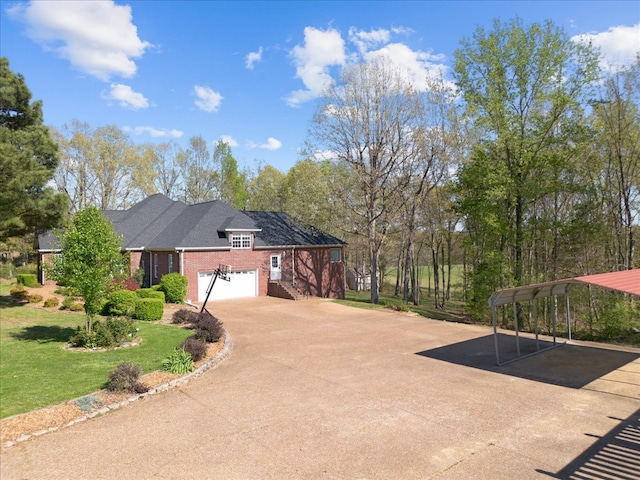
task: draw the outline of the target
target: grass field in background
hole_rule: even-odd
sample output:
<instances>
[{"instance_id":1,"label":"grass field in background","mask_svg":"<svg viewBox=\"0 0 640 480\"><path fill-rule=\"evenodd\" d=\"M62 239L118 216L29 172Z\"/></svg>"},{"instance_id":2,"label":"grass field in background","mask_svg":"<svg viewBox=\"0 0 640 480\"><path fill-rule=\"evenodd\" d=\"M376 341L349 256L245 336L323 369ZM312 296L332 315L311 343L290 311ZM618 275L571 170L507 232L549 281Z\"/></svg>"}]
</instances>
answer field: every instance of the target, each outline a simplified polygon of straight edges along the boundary
<instances>
[{"instance_id":1,"label":"grass field in background","mask_svg":"<svg viewBox=\"0 0 640 480\"><path fill-rule=\"evenodd\" d=\"M144 374L159 369L162 361L192 332L184 328L147 322L134 322L143 341L139 346L105 351L72 351L63 348L79 325L84 325L84 314L34 308L24 305L17 305L7 298L11 285L0 282L0 419L10 416L65 401L102 389L108 379L108 375L120 362L131 362L141 366Z\"/></svg>"}]
</instances>

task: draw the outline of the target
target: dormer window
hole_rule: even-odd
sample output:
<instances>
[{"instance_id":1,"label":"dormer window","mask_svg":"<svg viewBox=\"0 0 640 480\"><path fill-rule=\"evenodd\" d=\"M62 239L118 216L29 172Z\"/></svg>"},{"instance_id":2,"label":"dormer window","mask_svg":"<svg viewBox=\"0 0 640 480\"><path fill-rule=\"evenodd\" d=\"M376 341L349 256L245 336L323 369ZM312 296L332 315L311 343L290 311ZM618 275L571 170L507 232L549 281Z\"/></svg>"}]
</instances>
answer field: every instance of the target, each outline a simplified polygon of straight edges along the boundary
<instances>
[{"instance_id":1,"label":"dormer window","mask_svg":"<svg viewBox=\"0 0 640 480\"><path fill-rule=\"evenodd\" d=\"M232 235L232 248L237 249L251 249L251 233L243 233L233 232Z\"/></svg>"}]
</instances>

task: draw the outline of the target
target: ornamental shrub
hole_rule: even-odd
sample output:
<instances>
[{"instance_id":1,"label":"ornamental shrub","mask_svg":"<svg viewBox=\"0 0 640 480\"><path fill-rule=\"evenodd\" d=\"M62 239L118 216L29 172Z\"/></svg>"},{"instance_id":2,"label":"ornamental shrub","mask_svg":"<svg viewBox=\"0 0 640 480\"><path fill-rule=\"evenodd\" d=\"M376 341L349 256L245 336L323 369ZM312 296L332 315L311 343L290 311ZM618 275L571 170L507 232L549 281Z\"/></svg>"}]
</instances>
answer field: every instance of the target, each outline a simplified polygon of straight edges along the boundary
<instances>
[{"instance_id":1,"label":"ornamental shrub","mask_svg":"<svg viewBox=\"0 0 640 480\"><path fill-rule=\"evenodd\" d=\"M103 310L107 315L120 316L131 316L135 309L138 297L134 291L126 290L119 290L112 293L109 297L108 303Z\"/></svg>"},{"instance_id":2,"label":"ornamental shrub","mask_svg":"<svg viewBox=\"0 0 640 480\"><path fill-rule=\"evenodd\" d=\"M196 311L187 309L181 309L173 313L172 319L172 323L175 324L196 323L198 320L198 314Z\"/></svg>"},{"instance_id":3,"label":"ornamental shrub","mask_svg":"<svg viewBox=\"0 0 640 480\"><path fill-rule=\"evenodd\" d=\"M135 291L136 291L141 287L132 279L126 279L121 282L121 287L126 290Z\"/></svg>"},{"instance_id":4,"label":"ornamental shrub","mask_svg":"<svg viewBox=\"0 0 640 480\"><path fill-rule=\"evenodd\" d=\"M143 287L144 281L145 281L146 273L144 269L142 268L137 268L132 278L132 279L139 287Z\"/></svg>"},{"instance_id":5,"label":"ornamental shrub","mask_svg":"<svg viewBox=\"0 0 640 480\"><path fill-rule=\"evenodd\" d=\"M69 308L69 310L76 312L83 311L84 309L84 304L81 302L74 301Z\"/></svg>"},{"instance_id":6,"label":"ornamental shrub","mask_svg":"<svg viewBox=\"0 0 640 480\"><path fill-rule=\"evenodd\" d=\"M148 387L138 381L142 371L141 367L128 362L123 362L118 365L115 370L109 374L109 379L105 387L108 390L114 392L122 392L143 393L148 391Z\"/></svg>"},{"instance_id":7,"label":"ornamental shrub","mask_svg":"<svg viewBox=\"0 0 640 480\"><path fill-rule=\"evenodd\" d=\"M53 308L58 306L59 305L59 301L58 298L54 297L53 297L46 299L44 302L44 307L49 308Z\"/></svg>"},{"instance_id":8,"label":"ornamental shrub","mask_svg":"<svg viewBox=\"0 0 640 480\"><path fill-rule=\"evenodd\" d=\"M97 348L96 339L96 334L95 330L88 332L84 327L78 326L75 334L70 338L70 342L73 346L81 348Z\"/></svg>"},{"instance_id":9,"label":"ornamental shrub","mask_svg":"<svg viewBox=\"0 0 640 480\"><path fill-rule=\"evenodd\" d=\"M203 311L198 314L198 320L195 326L195 333L197 337L209 343L213 343L217 342L224 332L223 324L216 318L207 311Z\"/></svg>"},{"instance_id":10,"label":"ornamental shrub","mask_svg":"<svg viewBox=\"0 0 640 480\"><path fill-rule=\"evenodd\" d=\"M155 298L160 299L165 304L165 295L163 291L151 289L152 288L141 288L135 291L139 298Z\"/></svg>"},{"instance_id":11,"label":"ornamental shrub","mask_svg":"<svg viewBox=\"0 0 640 480\"><path fill-rule=\"evenodd\" d=\"M163 315L164 303L160 299L154 298L138 298L136 302L133 317L138 320L153 321L161 319Z\"/></svg>"},{"instance_id":12,"label":"ornamental shrub","mask_svg":"<svg viewBox=\"0 0 640 480\"><path fill-rule=\"evenodd\" d=\"M43 298L43 296L38 294L33 294L28 296L28 302L31 303L38 303L42 302Z\"/></svg>"},{"instance_id":13,"label":"ornamental shrub","mask_svg":"<svg viewBox=\"0 0 640 480\"><path fill-rule=\"evenodd\" d=\"M162 362L162 370L175 374L185 374L194 370L193 360L190 354L182 348L176 348L170 356Z\"/></svg>"},{"instance_id":14,"label":"ornamental shrub","mask_svg":"<svg viewBox=\"0 0 640 480\"><path fill-rule=\"evenodd\" d=\"M21 285L18 285L14 287L9 292L11 297L18 300L26 300L29 294L25 287Z\"/></svg>"},{"instance_id":15,"label":"ornamental shrub","mask_svg":"<svg viewBox=\"0 0 640 480\"><path fill-rule=\"evenodd\" d=\"M67 296L63 301L61 307L60 306L61 311L66 309L71 310L72 306L76 303L75 297Z\"/></svg>"},{"instance_id":16,"label":"ornamental shrub","mask_svg":"<svg viewBox=\"0 0 640 480\"><path fill-rule=\"evenodd\" d=\"M17 283L18 285L22 285L26 287L31 288L38 286L37 278L35 274L27 273L17 274Z\"/></svg>"},{"instance_id":17,"label":"ornamental shrub","mask_svg":"<svg viewBox=\"0 0 640 480\"><path fill-rule=\"evenodd\" d=\"M187 278L183 275L176 272L163 275L160 281L160 288L165 294L167 304L168 303L183 303L187 290Z\"/></svg>"},{"instance_id":18,"label":"ornamental shrub","mask_svg":"<svg viewBox=\"0 0 640 480\"><path fill-rule=\"evenodd\" d=\"M179 348L181 348L191 355L193 361L196 362L204 358L207 352L207 344L205 341L198 338L196 336L192 336L183 341Z\"/></svg>"},{"instance_id":19,"label":"ornamental shrub","mask_svg":"<svg viewBox=\"0 0 640 480\"><path fill-rule=\"evenodd\" d=\"M91 348L112 348L134 339L137 334L137 330L130 319L122 317L117 318L109 318L104 321L95 321L91 333L87 333L86 329L79 326L76 333L71 339L71 343L78 347Z\"/></svg>"}]
</instances>

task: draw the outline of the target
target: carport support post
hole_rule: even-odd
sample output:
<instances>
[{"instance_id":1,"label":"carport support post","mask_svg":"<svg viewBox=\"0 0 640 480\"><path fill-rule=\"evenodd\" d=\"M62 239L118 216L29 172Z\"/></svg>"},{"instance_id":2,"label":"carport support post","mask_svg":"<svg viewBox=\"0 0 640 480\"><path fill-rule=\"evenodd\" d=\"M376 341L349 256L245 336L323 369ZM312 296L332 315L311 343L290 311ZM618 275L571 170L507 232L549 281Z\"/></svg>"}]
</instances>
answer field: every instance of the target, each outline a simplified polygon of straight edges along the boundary
<instances>
[{"instance_id":1,"label":"carport support post","mask_svg":"<svg viewBox=\"0 0 640 480\"><path fill-rule=\"evenodd\" d=\"M537 303L537 299L533 299L532 302L533 311L535 328L536 348L537 353L538 352L540 351L539 342L539 333L538 324Z\"/></svg>"},{"instance_id":2,"label":"carport support post","mask_svg":"<svg viewBox=\"0 0 640 480\"><path fill-rule=\"evenodd\" d=\"M518 358L521 356L520 351L519 335L519 331L517 309L517 302L513 302L514 318L514 323L516 339L517 356Z\"/></svg>"},{"instance_id":3,"label":"carport support post","mask_svg":"<svg viewBox=\"0 0 640 480\"><path fill-rule=\"evenodd\" d=\"M494 342L496 358L496 362L497 366L500 366L500 361L498 344L497 329L497 322L496 317L495 306L492 305L491 308L492 319L494 334Z\"/></svg>"},{"instance_id":4,"label":"carport support post","mask_svg":"<svg viewBox=\"0 0 640 480\"><path fill-rule=\"evenodd\" d=\"M557 297L555 294L552 298L552 323L553 341L554 346L556 343L556 334L557 312Z\"/></svg>"},{"instance_id":5,"label":"carport support post","mask_svg":"<svg viewBox=\"0 0 640 480\"><path fill-rule=\"evenodd\" d=\"M571 342L571 326L570 311L569 306L570 308L569 301L568 291L565 295L565 302L567 327L568 335L568 342Z\"/></svg>"}]
</instances>

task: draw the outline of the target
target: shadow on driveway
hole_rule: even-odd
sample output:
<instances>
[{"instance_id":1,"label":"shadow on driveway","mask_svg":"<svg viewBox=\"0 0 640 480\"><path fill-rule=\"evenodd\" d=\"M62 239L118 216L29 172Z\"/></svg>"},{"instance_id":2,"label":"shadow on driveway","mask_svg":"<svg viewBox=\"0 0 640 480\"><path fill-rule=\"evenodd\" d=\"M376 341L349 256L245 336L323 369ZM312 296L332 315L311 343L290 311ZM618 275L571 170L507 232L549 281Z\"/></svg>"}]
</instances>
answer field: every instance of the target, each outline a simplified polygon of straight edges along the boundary
<instances>
[{"instance_id":1,"label":"shadow on driveway","mask_svg":"<svg viewBox=\"0 0 640 480\"><path fill-rule=\"evenodd\" d=\"M601 437L585 432L585 435L598 438L597 442L557 473L553 473L542 470L536 472L558 479L587 479L596 478L619 479L623 480L640 478L640 409L626 419L620 419L620 424L606 435Z\"/></svg>"},{"instance_id":2,"label":"shadow on driveway","mask_svg":"<svg viewBox=\"0 0 640 480\"><path fill-rule=\"evenodd\" d=\"M604 376L640 358L640 353L573 344L558 344L558 348L549 350L500 367L496 363L493 334L428 350L417 352L417 355L475 368L561 386L579 389ZM502 358L516 358L514 336L498 333L498 340ZM535 339L520 336L521 355L525 355L536 350ZM540 340L540 349L552 346L552 342Z\"/></svg>"}]
</instances>

